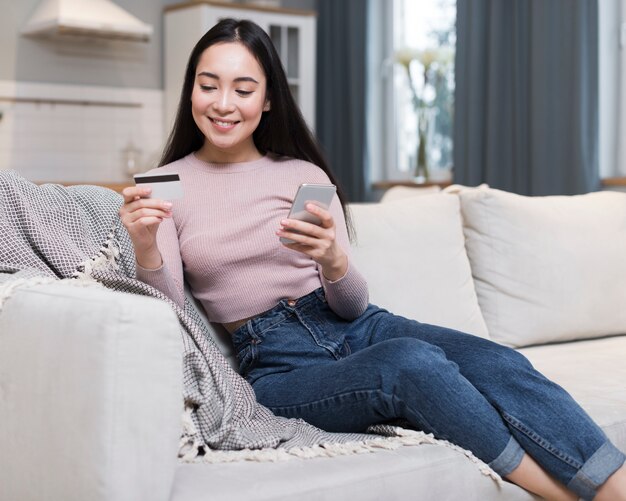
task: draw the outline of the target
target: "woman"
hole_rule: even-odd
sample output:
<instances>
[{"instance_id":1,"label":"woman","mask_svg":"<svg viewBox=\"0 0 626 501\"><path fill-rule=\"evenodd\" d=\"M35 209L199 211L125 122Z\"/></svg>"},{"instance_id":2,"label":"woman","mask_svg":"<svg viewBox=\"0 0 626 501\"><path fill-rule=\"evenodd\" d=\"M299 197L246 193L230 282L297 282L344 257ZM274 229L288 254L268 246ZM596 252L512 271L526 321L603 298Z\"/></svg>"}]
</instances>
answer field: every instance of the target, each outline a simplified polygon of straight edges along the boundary
<instances>
[{"instance_id":1,"label":"woman","mask_svg":"<svg viewBox=\"0 0 626 501\"><path fill-rule=\"evenodd\" d=\"M471 450L504 477L548 499L626 499L626 471L624 457L566 392L540 374L519 353L481 338L399 317L368 303L367 283L350 261L348 233L341 194L327 210L308 203L307 210L322 219L321 226L286 218L297 187L302 183L336 183L291 96L282 66L268 36L253 22L224 19L195 45L189 60L176 121L162 159L160 172L178 172L184 187L184 198L173 203L149 198L149 189L126 187L120 214L135 246L138 278L156 287L182 305L184 279L212 321L222 323L232 335L242 374L252 385L259 401L277 414L304 419L328 431L364 431L370 424L400 421ZM291 239L294 243L280 244L279 237Z\"/></svg>"}]
</instances>

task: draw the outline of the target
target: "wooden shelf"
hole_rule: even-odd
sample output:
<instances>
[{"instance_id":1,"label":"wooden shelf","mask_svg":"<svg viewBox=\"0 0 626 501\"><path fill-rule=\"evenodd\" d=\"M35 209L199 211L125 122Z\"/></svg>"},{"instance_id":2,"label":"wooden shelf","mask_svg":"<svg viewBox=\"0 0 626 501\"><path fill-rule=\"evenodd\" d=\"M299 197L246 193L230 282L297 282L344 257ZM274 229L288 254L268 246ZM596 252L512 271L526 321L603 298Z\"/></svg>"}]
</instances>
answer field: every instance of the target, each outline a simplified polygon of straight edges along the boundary
<instances>
[{"instance_id":1,"label":"wooden shelf","mask_svg":"<svg viewBox=\"0 0 626 501\"><path fill-rule=\"evenodd\" d=\"M376 189L385 190L398 186L413 187L417 188L437 186L444 188L453 184L451 181L434 182L430 182L418 183L412 180L398 180L396 181L380 181L372 183L372 188Z\"/></svg>"},{"instance_id":2,"label":"wooden shelf","mask_svg":"<svg viewBox=\"0 0 626 501\"><path fill-rule=\"evenodd\" d=\"M605 178L601 180L602 185L606 187L607 186L626 186L626 177L615 177L611 178Z\"/></svg>"},{"instance_id":3,"label":"wooden shelf","mask_svg":"<svg viewBox=\"0 0 626 501\"><path fill-rule=\"evenodd\" d=\"M108 101L103 101L79 99L37 98L16 97L8 96L0 96L0 101L4 102L21 103L26 103L40 105L64 105L87 106L111 107L126 108L143 108L143 103Z\"/></svg>"},{"instance_id":4,"label":"wooden shelf","mask_svg":"<svg viewBox=\"0 0 626 501\"><path fill-rule=\"evenodd\" d=\"M416 187L424 187L437 186L444 188L454 183L449 181L418 183L412 180L400 180L398 181L380 181L372 183L372 188L384 190L397 186ZM613 177L611 178L605 178L600 181L603 187L622 186L626 187L626 177Z\"/></svg>"}]
</instances>

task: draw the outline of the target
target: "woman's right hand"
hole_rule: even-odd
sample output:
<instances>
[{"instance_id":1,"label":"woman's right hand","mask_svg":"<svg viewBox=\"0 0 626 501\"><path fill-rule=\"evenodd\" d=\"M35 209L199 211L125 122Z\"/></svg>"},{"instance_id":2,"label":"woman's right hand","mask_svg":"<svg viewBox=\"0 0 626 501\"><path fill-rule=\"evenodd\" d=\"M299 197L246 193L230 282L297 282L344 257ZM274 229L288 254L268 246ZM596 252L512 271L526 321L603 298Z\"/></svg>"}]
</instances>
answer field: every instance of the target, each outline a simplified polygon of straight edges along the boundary
<instances>
[{"instance_id":1,"label":"woman's right hand","mask_svg":"<svg viewBox=\"0 0 626 501\"><path fill-rule=\"evenodd\" d=\"M135 187L125 187L122 192L124 202L119 211L120 217L130 236L135 250L137 265L147 269L155 269L161 267L162 261L156 241L156 236L158 228L163 219L171 217L172 203L159 199L147 198L150 194L150 188Z\"/></svg>"}]
</instances>

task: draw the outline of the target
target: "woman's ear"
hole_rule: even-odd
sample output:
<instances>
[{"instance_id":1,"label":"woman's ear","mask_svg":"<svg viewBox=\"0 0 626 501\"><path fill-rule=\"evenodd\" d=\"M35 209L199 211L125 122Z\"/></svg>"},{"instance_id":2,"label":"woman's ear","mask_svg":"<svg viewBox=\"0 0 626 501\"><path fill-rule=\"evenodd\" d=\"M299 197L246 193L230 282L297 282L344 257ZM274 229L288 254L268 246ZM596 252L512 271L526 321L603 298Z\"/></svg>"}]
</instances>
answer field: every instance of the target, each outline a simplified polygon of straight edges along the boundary
<instances>
[{"instance_id":1,"label":"woman's ear","mask_svg":"<svg viewBox=\"0 0 626 501\"><path fill-rule=\"evenodd\" d=\"M271 107L270 101L268 100L266 100L263 108L263 112L270 111Z\"/></svg>"}]
</instances>

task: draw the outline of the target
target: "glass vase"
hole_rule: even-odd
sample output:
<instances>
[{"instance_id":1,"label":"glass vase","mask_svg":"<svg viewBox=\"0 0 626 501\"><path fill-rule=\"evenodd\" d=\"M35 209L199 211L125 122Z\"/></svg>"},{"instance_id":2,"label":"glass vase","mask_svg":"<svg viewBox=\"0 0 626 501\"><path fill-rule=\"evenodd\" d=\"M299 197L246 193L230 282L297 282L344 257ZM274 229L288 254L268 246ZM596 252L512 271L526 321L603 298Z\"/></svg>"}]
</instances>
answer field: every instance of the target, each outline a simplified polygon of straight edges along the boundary
<instances>
[{"instance_id":1,"label":"glass vase","mask_svg":"<svg viewBox=\"0 0 626 501\"><path fill-rule=\"evenodd\" d=\"M428 137L432 116L431 110L424 107L418 110L418 142L414 175L415 182L422 184L428 182L429 178L428 151Z\"/></svg>"}]
</instances>

